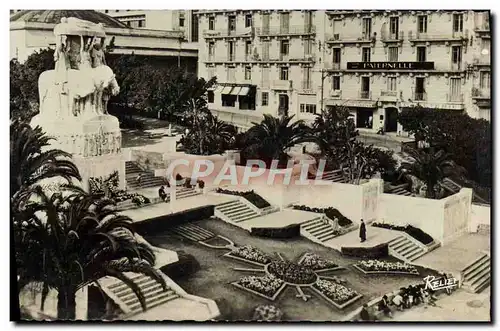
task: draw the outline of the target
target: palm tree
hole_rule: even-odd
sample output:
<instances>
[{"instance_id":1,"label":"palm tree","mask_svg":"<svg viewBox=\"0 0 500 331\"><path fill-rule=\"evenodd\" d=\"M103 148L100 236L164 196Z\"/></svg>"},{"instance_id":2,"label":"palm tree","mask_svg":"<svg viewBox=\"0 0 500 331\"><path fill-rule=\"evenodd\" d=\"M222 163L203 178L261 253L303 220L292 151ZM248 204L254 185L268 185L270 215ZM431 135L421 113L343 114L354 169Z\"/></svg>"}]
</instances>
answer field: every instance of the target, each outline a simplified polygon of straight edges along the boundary
<instances>
[{"instance_id":1,"label":"palm tree","mask_svg":"<svg viewBox=\"0 0 500 331\"><path fill-rule=\"evenodd\" d=\"M44 179L57 177L61 177L70 182L74 179L81 180L78 169L69 159L71 155L63 151L55 149L48 150L44 150L49 146L52 139L45 135L40 127L32 128L27 124L14 119L10 126L10 184L11 196L15 196L21 189L26 188Z\"/></svg>"},{"instance_id":2,"label":"palm tree","mask_svg":"<svg viewBox=\"0 0 500 331\"><path fill-rule=\"evenodd\" d=\"M400 171L405 171L415 176L421 180L426 184L426 197L432 199L436 198L435 190L435 186L446 177L453 175L461 175L465 172L464 168L456 164L444 150L440 150L436 151L433 147L426 149L408 149L407 153L413 158L414 162L403 162L400 167Z\"/></svg>"},{"instance_id":3,"label":"palm tree","mask_svg":"<svg viewBox=\"0 0 500 331\"><path fill-rule=\"evenodd\" d=\"M301 120L292 122L293 116L286 116L274 117L268 114L264 114L264 119L259 123L251 123L254 125L246 132L244 140L245 147L243 153L250 157L257 157L267 162L278 159L280 164L286 163L288 157L286 153L288 149L298 144L306 142L314 142L315 140L309 127Z\"/></svg>"},{"instance_id":4,"label":"palm tree","mask_svg":"<svg viewBox=\"0 0 500 331\"><path fill-rule=\"evenodd\" d=\"M88 284L95 283L103 277L110 276L120 280L133 290L145 310L146 308L145 298L138 285L124 273L131 272L145 274L158 281L166 290L166 282L158 271L154 268L155 256L149 247L135 240L131 221L128 217L116 214L112 208L112 202L108 200L97 200L88 194L80 192L65 194L58 193L48 197L40 186L30 188L30 203L14 215L15 243L19 290L32 283L42 284L42 309L49 290L54 289L58 291L58 319L65 320L75 319L76 292ZM125 236L118 235L118 232L125 232Z\"/></svg>"}]
</instances>

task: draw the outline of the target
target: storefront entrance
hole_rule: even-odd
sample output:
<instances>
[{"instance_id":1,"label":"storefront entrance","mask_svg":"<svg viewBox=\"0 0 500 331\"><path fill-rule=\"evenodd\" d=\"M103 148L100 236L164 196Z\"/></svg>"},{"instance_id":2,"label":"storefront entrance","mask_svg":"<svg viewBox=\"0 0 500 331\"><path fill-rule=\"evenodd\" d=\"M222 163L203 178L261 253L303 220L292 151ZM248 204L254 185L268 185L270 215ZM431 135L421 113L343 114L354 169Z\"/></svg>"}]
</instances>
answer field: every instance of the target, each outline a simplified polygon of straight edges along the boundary
<instances>
[{"instance_id":1,"label":"storefront entrance","mask_svg":"<svg viewBox=\"0 0 500 331\"><path fill-rule=\"evenodd\" d=\"M385 131L388 132L397 132L398 114L398 110L399 109L392 107L385 109L385 115L386 113L385 120Z\"/></svg>"},{"instance_id":2,"label":"storefront entrance","mask_svg":"<svg viewBox=\"0 0 500 331\"><path fill-rule=\"evenodd\" d=\"M289 98L287 94L279 94L279 102L278 113L281 117L281 115L288 116L289 106Z\"/></svg>"},{"instance_id":3,"label":"storefront entrance","mask_svg":"<svg viewBox=\"0 0 500 331\"><path fill-rule=\"evenodd\" d=\"M356 114L356 127L359 128L367 128L372 129L373 127L373 111L372 109L368 109L358 108Z\"/></svg>"}]
</instances>

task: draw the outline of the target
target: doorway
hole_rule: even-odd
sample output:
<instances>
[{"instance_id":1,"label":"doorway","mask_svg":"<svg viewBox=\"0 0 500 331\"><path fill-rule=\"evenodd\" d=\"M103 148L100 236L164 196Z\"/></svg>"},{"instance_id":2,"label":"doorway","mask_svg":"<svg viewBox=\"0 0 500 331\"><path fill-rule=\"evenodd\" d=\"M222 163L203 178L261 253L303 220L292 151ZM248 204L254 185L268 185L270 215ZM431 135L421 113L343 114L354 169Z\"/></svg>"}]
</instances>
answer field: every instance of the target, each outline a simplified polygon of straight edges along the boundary
<instances>
[{"instance_id":1,"label":"doorway","mask_svg":"<svg viewBox=\"0 0 500 331\"><path fill-rule=\"evenodd\" d=\"M397 132L398 114L398 109L393 107L389 107L391 108L386 108L385 111L386 117L385 115L386 120L385 125L385 131L388 132Z\"/></svg>"},{"instance_id":2,"label":"doorway","mask_svg":"<svg viewBox=\"0 0 500 331\"><path fill-rule=\"evenodd\" d=\"M373 110L369 109L358 108L357 110L356 123L356 127L359 128L367 128L372 129L373 127Z\"/></svg>"},{"instance_id":3,"label":"doorway","mask_svg":"<svg viewBox=\"0 0 500 331\"><path fill-rule=\"evenodd\" d=\"M279 94L279 101L278 114L288 116L289 106L289 98L287 94Z\"/></svg>"}]
</instances>

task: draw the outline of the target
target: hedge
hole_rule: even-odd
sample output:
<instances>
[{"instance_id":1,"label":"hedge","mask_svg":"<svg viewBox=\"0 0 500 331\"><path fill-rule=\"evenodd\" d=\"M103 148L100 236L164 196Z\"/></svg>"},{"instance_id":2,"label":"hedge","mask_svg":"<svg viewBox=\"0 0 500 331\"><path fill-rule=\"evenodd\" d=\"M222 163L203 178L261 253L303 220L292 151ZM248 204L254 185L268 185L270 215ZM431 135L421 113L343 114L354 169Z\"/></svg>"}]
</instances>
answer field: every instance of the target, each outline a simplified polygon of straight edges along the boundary
<instances>
[{"instance_id":1,"label":"hedge","mask_svg":"<svg viewBox=\"0 0 500 331\"><path fill-rule=\"evenodd\" d=\"M261 237L282 239L283 238L294 238L300 236L300 224L291 224L284 227L276 228L265 228L261 227L257 228L251 228L251 235Z\"/></svg>"},{"instance_id":2,"label":"hedge","mask_svg":"<svg viewBox=\"0 0 500 331\"><path fill-rule=\"evenodd\" d=\"M340 252L344 255L353 257L368 258L380 258L389 256L388 246L387 242L373 247L342 247Z\"/></svg>"},{"instance_id":3,"label":"hedge","mask_svg":"<svg viewBox=\"0 0 500 331\"><path fill-rule=\"evenodd\" d=\"M166 275L173 279L179 279L184 278L196 272L201 268L200 264L193 255L187 254L182 251L177 252L179 260L176 262L160 267L160 270Z\"/></svg>"},{"instance_id":4,"label":"hedge","mask_svg":"<svg viewBox=\"0 0 500 331\"><path fill-rule=\"evenodd\" d=\"M293 208L298 210L307 211L318 213L323 213L329 218L333 221L337 217L339 226L345 227L348 226L352 225L352 221L346 217L338 210L332 207L324 208L314 208L303 205L294 205Z\"/></svg>"},{"instance_id":5,"label":"hedge","mask_svg":"<svg viewBox=\"0 0 500 331\"><path fill-rule=\"evenodd\" d=\"M388 229L405 232L406 233L415 239L419 241L425 245L427 245L433 242L434 241L432 237L428 234L420 229L411 225L402 226L398 226L387 223L378 223L374 222L372 225L376 227L378 227Z\"/></svg>"},{"instance_id":6,"label":"hedge","mask_svg":"<svg viewBox=\"0 0 500 331\"><path fill-rule=\"evenodd\" d=\"M214 215L214 206L212 205L210 206L205 206L191 209L187 210L177 213L164 215L157 217L145 220L140 222L134 223L134 225L138 233L142 235L146 235L159 232L180 224L187 223L198 220L207 219Z\"/></svg>"},{"instance_id":7,"label":"hedge","mask_svg":"<svg viewBox=\"0 0 500 331\"><path fill-rule=\"evenodd\" d=\"M257 207L257 208L262 209L271 206L266 200L252 190L250 191L241 192L237 191L226 190L219 188L215 191L218 193L231 195L240 196L244 198Z\"/></svg>"}]
</instances>

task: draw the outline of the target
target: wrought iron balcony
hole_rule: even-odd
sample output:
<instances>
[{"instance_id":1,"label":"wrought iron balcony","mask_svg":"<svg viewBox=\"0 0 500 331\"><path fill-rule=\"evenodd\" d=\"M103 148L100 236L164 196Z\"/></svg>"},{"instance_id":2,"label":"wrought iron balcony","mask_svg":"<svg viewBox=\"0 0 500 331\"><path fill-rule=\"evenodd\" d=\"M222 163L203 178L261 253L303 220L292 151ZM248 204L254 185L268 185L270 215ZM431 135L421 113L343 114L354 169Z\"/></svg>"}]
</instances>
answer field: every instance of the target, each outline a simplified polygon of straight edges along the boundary
<instances>
[{"instance_id":1,"label":"wrought iron balcony","mask_svg":"<svg viewBox=\"0 0 500 331\"><path fill-rule=\"evenodd\" d=\"M236 37L251 37L254 35L255 31L253 27L249 27L247 28L243 28L235 30L224 29L210 30L204 30L203 33L204 38L215 38Z\"/></svg>"},{"instance_id":2,"label":"wrought iron balcony","mask_svg":"<svg viewBox=\"0 0 500 331\"><path fill-rule=\"evenodd\" d=\"M333 99L341 99L342 97L342 90L330 90L329 97Z\"/></svg>"},{"instance_id":3,"label":"wrought iron balcony","mask_svg":"<svg viewBox=\"0 0 500 331\"><path fill-rule=\"evenodd\" d=\"M402 31L400 31L396 33L388 33L386 32L381 34L381 39L383 42L400 41L404 40L404 32Z\"/></svg>"},{"instance_id":4,"label":"wrought iron balcony","mask_svg":"<svg viewBox=\"0 0 500 331\"><path fill-rule=\"evenodd\" d=\"M421 32L409 30L408 33L408 39L410 42L419 41L444 41L453 40L468 39L468 30L466 29L462 32L458 32L435 34Z\"/></svg>"},{"instance_id":5,"label":"wrought iron balcony","mask_svg":"<svg viewBox=\"0 0 500 331\"><path fill-rule=\"evenodd\" d=\"M273 80L271 84L271 88L273 89L280 90L291 90L293 87L293 81L291 80Z\"/></svg>"},{"instance_id":6,"label":"wrought iron balcony","mask_svg":"<svg viewBox=\"0 0 500 331\"><path fill-rule=\"evenodd\" d=\"M426 92L413 92L413 100L416 101L425 101L427 100L427 96Z\"/></svg>"},{"instance_id":7,"label":"wrought iron balcony","mask_svg":"<svg viewBox=\"0 0 500 331\"><path fill-rule=\"evenodd\" d=\"M372 94L371 91L359 91L359 98L362 99L371 99Z\"/></svg>"},{"instance_id":8,"label":"wrought iron balcony","mask_svg":"<svg viewBox=\"0 0 500 331\"><path fill-rule=\"evenodd\" d=\"M291 35L312 35L316 33L316 27L313 25L293 25L291 26L274 26L255 28L256 34L261 37L268 36Z\"/></svg>"},{"instance_id":9,"label":"wrought iron balcony","mask_svg":"<svg viewBox=\"0 0 500 331\"><path fill-rule=\"evenodd\" d=\"M450 102L459 103L463 103L464 97L463 99L463 94L447 94L447 101Z\"/></svg>"},{"instance_id":10,"label":"wrought iron balcony","mask_svg":"<svg viewBox=\"0 0 500 331\"><path fill-rule=\"evenodd\" d=\"M397 97L398 95L398 91L386 90L382 90L381 93L381 97Z\"/></svg>"},{"instance_id":11,"label":"wrought iron balcony","mask_svg":"<svg viewBox=\"0 0 500 331\"><path fill-rule=\"evenodd\" d=\"M456 63L451 63L450 66L450 70L453 71L460 71L465 70L465 66L463 65L461 64L463 63L458 62Z\"/></svg>"}]
</instances>

